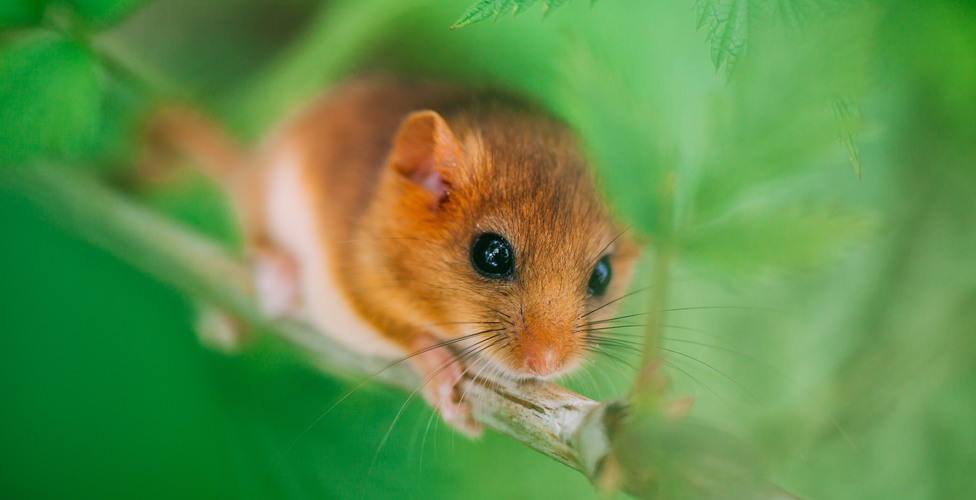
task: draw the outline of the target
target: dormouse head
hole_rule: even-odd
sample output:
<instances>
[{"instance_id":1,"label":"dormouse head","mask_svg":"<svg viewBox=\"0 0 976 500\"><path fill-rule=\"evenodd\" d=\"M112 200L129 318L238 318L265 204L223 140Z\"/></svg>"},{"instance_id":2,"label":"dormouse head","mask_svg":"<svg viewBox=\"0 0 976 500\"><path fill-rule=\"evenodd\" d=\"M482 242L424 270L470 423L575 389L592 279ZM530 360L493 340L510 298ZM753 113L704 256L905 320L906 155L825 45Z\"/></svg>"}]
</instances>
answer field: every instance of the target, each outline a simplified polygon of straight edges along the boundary
<instances>
[{"instance_id":1,"label":"dormouse head","mask_svg":"<svg viewBox=\"0 0 976 500\"><path fill-rule=\"evenodd\" d=\"M380 186L384 221L379 225L375 241L383 241L384 262L392 262L388 281L405 328L421 329L443 340L453 340L452 349L476 375L545 379L570 371L581 363L588 352L596 349L597 336L625 291L639 250L628 231L615 223L567 128L541 114L494 107L452 116L450 122L434 111L419 111L407 116L397 132Z\"/></svg>"}]
</instances>

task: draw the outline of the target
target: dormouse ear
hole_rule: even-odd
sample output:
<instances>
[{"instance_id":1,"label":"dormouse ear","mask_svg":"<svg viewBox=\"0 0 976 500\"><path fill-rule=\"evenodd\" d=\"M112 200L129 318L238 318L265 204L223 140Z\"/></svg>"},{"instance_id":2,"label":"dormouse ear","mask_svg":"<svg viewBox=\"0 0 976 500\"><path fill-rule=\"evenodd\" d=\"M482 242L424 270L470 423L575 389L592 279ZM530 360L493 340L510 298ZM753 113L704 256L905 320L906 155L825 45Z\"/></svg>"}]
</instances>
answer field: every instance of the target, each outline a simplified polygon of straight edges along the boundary
<instances>
[{"instance_id":1,"label":"dormouse ear","mask_svg":"<svg viewBox=\"0 0 976 500\"><path fill-rule=\"evenodd\" d=\"M442 117L436 112L428 110L411 113L401 125L395 139L391 156L392 167L400 174L412 182L432 192L439 201L444 199L450 186L450 176L462 156L460 144Z\"/></svg>"}]
</instances>

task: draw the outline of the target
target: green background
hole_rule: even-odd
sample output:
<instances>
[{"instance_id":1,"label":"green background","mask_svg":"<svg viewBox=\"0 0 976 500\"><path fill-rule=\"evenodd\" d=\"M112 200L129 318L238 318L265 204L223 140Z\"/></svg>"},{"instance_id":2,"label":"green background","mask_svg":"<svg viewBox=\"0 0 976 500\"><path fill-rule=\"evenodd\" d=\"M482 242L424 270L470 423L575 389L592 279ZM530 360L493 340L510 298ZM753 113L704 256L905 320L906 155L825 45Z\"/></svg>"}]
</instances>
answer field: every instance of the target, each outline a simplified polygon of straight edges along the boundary
<instances>
[{"instance_id":1,"label":"green background","mask_svg":"<svg viewBox=\"0 0 976 500\"><path fill-rule=\"evenodd\" d=\"M806 498L976 498L976 257L976 11L970 2L948 0L915 7L901 2L763 1L700 2L697 7L742 8L749 13L725 41L699 22L696 2L576 1L550 11L544 20L538 3L519 15L448 31L469 1L347 2L169 1L91 2L11 2L0 11L0 169L9 170L46 162L124 182L124 172L136 161L138 120L159 100L191 102L215 116L245 142L252 142L280 117L325 85L355 71L395 71L507 87L541 103L577 128L615 208L652 244L673 243L677 256L663 349L674 396L695 395L694 418L739 437L757 452L757 464L774 482ZM473 443L445 428L418 399L373 385L360 390L319 420L320 414L354 384L323 377L282 344L266 339L239 355L219 354L199 345L193 330L194 302L60 228L58 219L39 212L30 195L0 182L0 495L13 498L116 497L588 498L596 496L583 476L495 433ZM223 241L235 240L220 198L200 178L189 174L130 193L148 206ZM623 394L633 374L613 361L598 359L568 384L595 399ZM660 185L667 170L677 175L675 212L662 223ZM624 312L648 309L640 293L625 304ZM403 404L406 412L381 443ZM855 145L861 177L850 160ZM634 287L647 281L647 264Z\"/></svg>"}]
</instances>

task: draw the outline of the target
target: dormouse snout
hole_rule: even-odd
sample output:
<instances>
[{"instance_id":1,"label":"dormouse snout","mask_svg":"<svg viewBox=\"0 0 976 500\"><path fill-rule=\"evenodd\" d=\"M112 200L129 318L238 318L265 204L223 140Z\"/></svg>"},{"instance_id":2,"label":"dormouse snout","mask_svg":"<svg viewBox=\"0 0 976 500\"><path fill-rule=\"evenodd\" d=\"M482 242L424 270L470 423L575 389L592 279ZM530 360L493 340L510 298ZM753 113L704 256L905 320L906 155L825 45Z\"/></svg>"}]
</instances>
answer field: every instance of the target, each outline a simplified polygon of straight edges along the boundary
<instances>
[{"instance_id":1,"label":"dormouse snout","mask_svg":"<svg viewBox=\"0 0 976 500\"><path fill-rule=\"evenodd\" d=\"M522 369L526 374L545 378L564 371L573 354L567 333L570 328L561 328L561 325L547 324L543 321L535 321L528 323L520 335L519 344L521 349Z\"/></svg>"},{"instance_id":2,"label":"dormouse snout","mask_svg":"<svg viewBox=\"0 0 976 500\"><path fill-rule=\"evenodd\" d=\"M554 349L550 348L546 348L538 352L532 352L527 354L524 361L526 371L540 377L545 377L550 375L559 370L562 366L562 356Z\"/></svg>"}]
</instances>

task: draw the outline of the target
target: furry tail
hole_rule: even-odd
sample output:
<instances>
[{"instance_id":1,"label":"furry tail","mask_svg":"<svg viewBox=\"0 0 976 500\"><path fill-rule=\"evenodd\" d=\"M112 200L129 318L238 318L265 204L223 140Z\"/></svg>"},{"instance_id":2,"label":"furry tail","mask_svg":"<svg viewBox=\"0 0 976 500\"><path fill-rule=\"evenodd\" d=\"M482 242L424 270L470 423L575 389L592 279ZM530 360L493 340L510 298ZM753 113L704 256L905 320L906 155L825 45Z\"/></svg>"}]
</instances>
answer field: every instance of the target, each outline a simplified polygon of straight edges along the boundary
<instances>
[{"instance_id":1,"label":"furry tail","mask_svg":"<svg viewBox=\"0 0 976 500\"><path fill-rule=\"evenodd\" d=\"M245 150L231 138L216 124L195 112L185 108L168 108L157 114L148 128L146 139L149 147L157 152L184 158L190 161L206 175L225 188L230 188L240 175L248 156Z\"/></svg>"}]
</instances>

